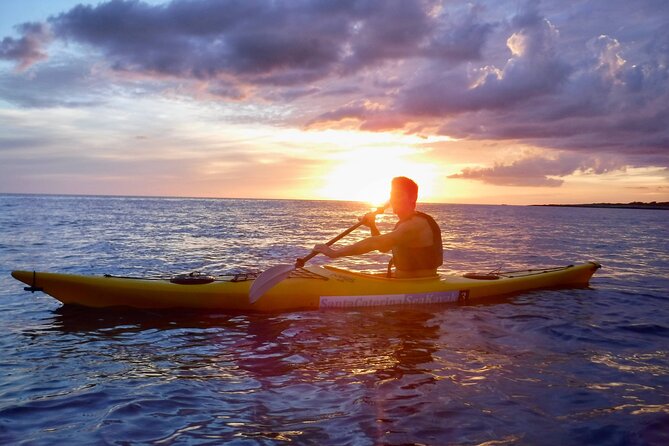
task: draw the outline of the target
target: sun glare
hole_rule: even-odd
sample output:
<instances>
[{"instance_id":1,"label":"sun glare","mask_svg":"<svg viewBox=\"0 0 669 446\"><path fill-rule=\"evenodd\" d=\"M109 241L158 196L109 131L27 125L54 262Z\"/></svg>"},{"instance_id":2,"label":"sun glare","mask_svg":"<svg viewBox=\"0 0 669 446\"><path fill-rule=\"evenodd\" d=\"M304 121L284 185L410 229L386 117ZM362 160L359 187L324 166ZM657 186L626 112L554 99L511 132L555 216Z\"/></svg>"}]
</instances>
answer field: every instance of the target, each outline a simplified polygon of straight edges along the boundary
<instances>
[{"instance_id":1,"label":"sun glare","mask_svg":"<svg viewBox=\"0 0 669 446\"><path fill-rule=\"evenodd\" d=\"M412 152L407 149L396 149L383 148L381 149L355 150L340 154L337 159L333 161L333 168L325 178L325 184L319 192L320 196L329 199L365 202L375 206L385 203L389 197L391 178L398 176L406 176L411 178L419 184L419 201L429 201L432 197L432 193L437 176L435 170L431 165L412 160Z\"/></svg>"}]
</instances>

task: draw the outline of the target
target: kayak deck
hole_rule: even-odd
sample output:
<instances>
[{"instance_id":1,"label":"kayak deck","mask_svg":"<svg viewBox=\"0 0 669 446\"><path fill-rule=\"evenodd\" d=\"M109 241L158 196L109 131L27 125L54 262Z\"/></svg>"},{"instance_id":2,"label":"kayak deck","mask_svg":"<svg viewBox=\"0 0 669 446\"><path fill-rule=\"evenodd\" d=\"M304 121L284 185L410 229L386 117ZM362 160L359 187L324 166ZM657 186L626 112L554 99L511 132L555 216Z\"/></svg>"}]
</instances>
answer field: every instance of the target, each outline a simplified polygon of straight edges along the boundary
<instances>
[{"instance_id":1,"label":"kayak deck","mask_svg":"<svg viewBox=\"0 0 669 446\"><path fill-rule=\"evenodd\" d=\"M587 286L591 277L600 266L597 262L588 262L564 267L502 272L492 274L442 275L426 278L400 279L365 273L354 272L332 267L309 266L299 269L288 278L269 290L255 304L249 302L249 291L255 275L227 276L205 280L172 282L168 279L134 278L107 276L92 276L26 271L13 271L11 276L28 285L27 291L42 291L63 303L97 307L125 306L139 308L183 308L219 310L262 311L271 312L304 309L363 307L390 305L416 305L452 302L475 302L486 298L545 288Z\"/></svg>"}]
</instances>

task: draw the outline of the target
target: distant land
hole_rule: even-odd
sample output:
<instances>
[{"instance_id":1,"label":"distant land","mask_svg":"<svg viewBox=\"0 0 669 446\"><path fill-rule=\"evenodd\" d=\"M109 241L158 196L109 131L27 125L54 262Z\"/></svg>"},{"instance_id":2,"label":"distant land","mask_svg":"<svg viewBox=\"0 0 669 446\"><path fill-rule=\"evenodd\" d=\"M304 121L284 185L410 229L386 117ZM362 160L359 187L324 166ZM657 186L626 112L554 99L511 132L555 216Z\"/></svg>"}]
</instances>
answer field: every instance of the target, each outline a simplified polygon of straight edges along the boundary
<instances>
[{"instance_id":1,"label":"distant land","mask_svg":"<svg viewBox=\"0 0 669 446\"><path fill-rule=\"evenodd\" d=\"M654 202L656 201L647 203L641 202L619 203L602 203L580 204L556 204L534 205L532 206L541 206L564 207L574 207L597 208L614 208L637 209L650 209L669 210L669 202Z\"/></svg>"}]
</instances>

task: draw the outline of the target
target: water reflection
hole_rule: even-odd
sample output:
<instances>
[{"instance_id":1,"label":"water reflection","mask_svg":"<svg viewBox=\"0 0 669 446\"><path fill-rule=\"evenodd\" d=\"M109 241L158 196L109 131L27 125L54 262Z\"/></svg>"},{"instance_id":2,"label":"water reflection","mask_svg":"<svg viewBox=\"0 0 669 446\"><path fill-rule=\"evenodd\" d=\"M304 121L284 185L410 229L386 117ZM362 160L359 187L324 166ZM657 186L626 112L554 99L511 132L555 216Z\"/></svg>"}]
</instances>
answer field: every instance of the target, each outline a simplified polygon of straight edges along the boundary
<instances>
[{"instance_id":1,"label":"water reflection","mask_svg":"<svg viewBox=\"0 0 669 446\"><path fill-rule=\"evenodd\" d=\"M140 384L142 390L107 413L103 424L127 428L128 437L140 420L162 413L164 417L187 411L196 403L182 393L189 381L196 380L203 388L191 395L211 409L213 397L217 402L210 418L186 425L180 423L168 432L160 430L162 439L184 436L210 438L215 427L224 424L229 435L215 434L220 438L288 439L331 442L336 439L343 441L355 433L379 443L389 439L387 432L399 432L432 398L431 387L437 380L432 369L440 330L431 312L396 310L353 312L313 312L278 315L206 314L165 311L103 311L63 306L54 312L49 331L77 338L77 352L60 350L64 359L89 355L90 364L82 371L89 379ZM284 398L266 398L275 391L280 391Z\"/></svg>"}]
</instances>

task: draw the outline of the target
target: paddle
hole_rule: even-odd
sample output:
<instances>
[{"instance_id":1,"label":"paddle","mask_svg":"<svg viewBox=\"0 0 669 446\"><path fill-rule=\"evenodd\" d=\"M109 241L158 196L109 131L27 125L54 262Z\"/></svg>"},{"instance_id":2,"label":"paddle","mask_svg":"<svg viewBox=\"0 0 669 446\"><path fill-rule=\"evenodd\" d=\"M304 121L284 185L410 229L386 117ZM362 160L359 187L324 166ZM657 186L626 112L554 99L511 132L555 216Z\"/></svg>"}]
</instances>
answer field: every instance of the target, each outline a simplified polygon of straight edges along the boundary
<instances>
[{"instance_id":1,"label":"paddle","mask_svg":"<svg viewBox=\"0 0 669 446\"><path fill-rule=\"evenodd\" d=\"M267 291L285 279L295 270L304 266L312 258L320 253L314 251L302 258L298 258L294 264L284 264L273 266L262 273L254 280L249 293L250 303L254 303ZM329 247L364 224L360 221L335 237L325 244ZM383 213L385 209L389 204L388 203L376 209L373 213L376 214Z\"/></svg>"}]
</instances>

